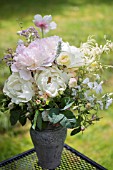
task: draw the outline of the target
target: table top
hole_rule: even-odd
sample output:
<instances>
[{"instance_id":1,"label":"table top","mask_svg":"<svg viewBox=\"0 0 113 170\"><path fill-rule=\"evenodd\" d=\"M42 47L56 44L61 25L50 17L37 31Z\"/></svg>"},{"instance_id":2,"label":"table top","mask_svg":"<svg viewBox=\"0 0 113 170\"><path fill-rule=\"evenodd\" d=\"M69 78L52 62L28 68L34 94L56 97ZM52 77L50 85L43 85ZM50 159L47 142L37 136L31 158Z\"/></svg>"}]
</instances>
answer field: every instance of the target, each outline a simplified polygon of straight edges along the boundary
<instances>
[{"instance_id":1,"label":"table top","mask_svg":"<svg viewBox=\"0 0 113 170\"><path fill-rule=\"evenodd\" d=\"M55 169L58 170L108 170L97 163L79 152L71 147L65 144L64 145L63 152L62 154L61 165ZM38 159L34 148L32 149L27 151L11 158L7 160L1 162L0 165L0 170L42 170L42 169L38 164Z\"/></svg>"}]
</instances>

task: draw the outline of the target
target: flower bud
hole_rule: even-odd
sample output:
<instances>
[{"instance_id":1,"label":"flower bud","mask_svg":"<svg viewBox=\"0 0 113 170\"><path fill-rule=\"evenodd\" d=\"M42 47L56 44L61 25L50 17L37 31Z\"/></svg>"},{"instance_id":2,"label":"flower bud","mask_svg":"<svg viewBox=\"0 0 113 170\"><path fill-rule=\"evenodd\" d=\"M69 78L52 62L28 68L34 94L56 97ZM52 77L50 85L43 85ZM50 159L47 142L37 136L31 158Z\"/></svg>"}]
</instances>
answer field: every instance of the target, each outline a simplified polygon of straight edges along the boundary
<instances>
[{"instance_id":1,"label":"flower bud","mask_svg":"<svg viewBox=\"0 0 113 170\"><path fill-rule=\"evenodd\" d=\"M83 126L81 126L81 131L84 131L85 129L85 127Z\"/></svg>"},{"instance_id":2,"label":"flower bud","mask_svg":"<svg viewBox=\"0 0 113 170\"><path fill-rule=\"evenodd\" d=\"M36 102L37 106L38 105L42 102L41 101L37 99Z\"/></svg>"},{"instance_id":3,"label":"flower bud","mask_svg":"<svg viewBox=\"0 0 113 170\"><path fill-rule=\"evenodd\" d=\"M69 87L71 88L77 86L77 82L76 78L70 78L69 83Z\"/></svg>"},{"instance_id":4,"label":"flower bud","mask_svg":"<svg viewBox=\"0 0 113 170\"><path fill-rule=\"evenodd\" d=\"M86 109L90 109L91 107L91 103L87 103L86 105Z\"/></svg>"}]
</instances>

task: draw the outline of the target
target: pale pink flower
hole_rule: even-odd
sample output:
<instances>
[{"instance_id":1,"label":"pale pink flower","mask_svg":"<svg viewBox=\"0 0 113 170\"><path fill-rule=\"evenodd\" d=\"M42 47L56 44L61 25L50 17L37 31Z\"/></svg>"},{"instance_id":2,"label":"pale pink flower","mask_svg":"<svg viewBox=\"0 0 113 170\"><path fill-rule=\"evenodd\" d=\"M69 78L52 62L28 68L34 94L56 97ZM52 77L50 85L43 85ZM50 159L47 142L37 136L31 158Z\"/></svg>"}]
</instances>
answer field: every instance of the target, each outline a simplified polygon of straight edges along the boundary
<instances>
[{"instance_id":1,"label":"pale pink flower","mask_svg":"<svg viewBox=\"0 0 113 170\"><path fill-rule=\"evenodd\" d=\"M41 32L43 29L44 33L46 33L51 29L56 29L56 25L57 26L55 22L51 22L52 20L52 16L51 15L47 15L43 17L40 15L38 14L34 16L34 20L33 21L35 25L41 29Z\"/></svg>"},{"instance_id":2,"label":"pale pink flower","mask_svg":"<svg viewBox=\"0 0 113 170\"><path fill-rule=\"evenodd\" d=\"M30 80L30 74L29 71L32 70L41 70L45 67L51 66L55 59L57 51L58 42L62 40L57 36L53 36L51 37L40 39L38 39L30 43L28 47L24 46L25 45L20 45L17 47L16 54L14 57L14 63L13 63L11 68L13 72L19 72L21 73L21 77L28 80L29 78ZM24 70L24 72L20 71L23 70ZM29 75L27 75L28 73ZM25 75L22 75L23 74Z\"/></svg>"}]
</instances>

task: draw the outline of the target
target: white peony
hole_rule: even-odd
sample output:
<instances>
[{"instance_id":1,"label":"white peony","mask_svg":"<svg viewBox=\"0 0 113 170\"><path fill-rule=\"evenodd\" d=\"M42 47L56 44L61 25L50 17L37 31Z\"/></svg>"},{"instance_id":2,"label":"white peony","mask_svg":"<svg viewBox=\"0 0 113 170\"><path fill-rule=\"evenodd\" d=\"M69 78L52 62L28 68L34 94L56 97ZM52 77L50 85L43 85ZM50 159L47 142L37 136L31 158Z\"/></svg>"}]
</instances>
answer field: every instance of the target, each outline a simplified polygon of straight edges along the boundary
<instances>
[{"instance_id":1,"label":"white peony","mask_svg":"<svg viewBox=\"0 0 113 170\"><path fill-rule=\"evenodd\" d=\"M68 82L68 78L66 74L67 73L62 73L58 68L54 67L49 67L51 68L48 68L42 71L40 74L36 73L35 78L36 83L39 89L42 93L42 94L46 93L48 96L52 97L56 97L60 91L61 92L64 91L66 88L66 83Z\"/></svg>"},{"instance_id":2,"label":"white peony","mask_svg":"<svg viewBox=\"0 0 113 170\"><path fill-rule=\"evenodd\" d=\"M5 83L3 90L4 93L11 98L12 103L19 104L21 102L27 102L31 100L34 94L34 92L32 88L32 83L28 81L26 81L21 78L20 77L18 73L13 73L8 79Z\"/></svg>"}]
</instances>

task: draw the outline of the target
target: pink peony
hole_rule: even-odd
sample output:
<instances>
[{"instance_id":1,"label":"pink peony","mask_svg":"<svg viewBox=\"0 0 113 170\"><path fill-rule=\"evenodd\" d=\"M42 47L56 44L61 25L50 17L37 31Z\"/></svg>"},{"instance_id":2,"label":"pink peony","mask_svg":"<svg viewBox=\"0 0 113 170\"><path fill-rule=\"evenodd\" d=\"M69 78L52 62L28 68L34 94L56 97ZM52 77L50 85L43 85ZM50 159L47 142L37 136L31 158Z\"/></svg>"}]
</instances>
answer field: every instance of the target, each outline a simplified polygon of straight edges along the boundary
<instances>
[{"instance_id":1,"label":"pink peony","mask_svg":"<svg viewBox=\"0 0 113 170\"><path fill-rule=\"evenodd\" d=\"M25 75L27 76L27 72L29 75L29 71L32 70L41 70L45 67L51 66L55 59L57 51L58 42L62 40L57 36L53 36L51 37L40 39L38 39L30 43L28 47L24 46L25 45L20 45L17 47L16 54L14 57L14 63L13 63L11 68L13 72L23 72L20 70L24 70ZM23 79L22 73L21 76ZM23 78L26 79L30 79L28 78Z\"/></svg>"}]
</instances>

